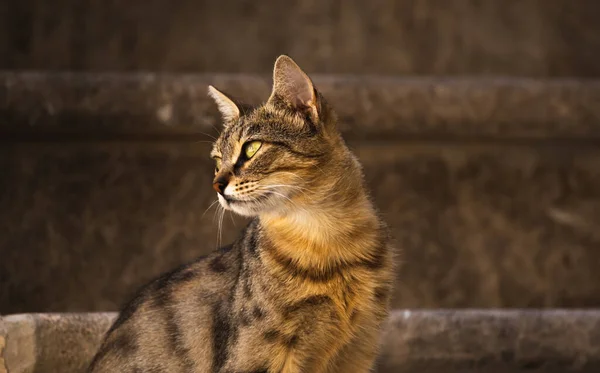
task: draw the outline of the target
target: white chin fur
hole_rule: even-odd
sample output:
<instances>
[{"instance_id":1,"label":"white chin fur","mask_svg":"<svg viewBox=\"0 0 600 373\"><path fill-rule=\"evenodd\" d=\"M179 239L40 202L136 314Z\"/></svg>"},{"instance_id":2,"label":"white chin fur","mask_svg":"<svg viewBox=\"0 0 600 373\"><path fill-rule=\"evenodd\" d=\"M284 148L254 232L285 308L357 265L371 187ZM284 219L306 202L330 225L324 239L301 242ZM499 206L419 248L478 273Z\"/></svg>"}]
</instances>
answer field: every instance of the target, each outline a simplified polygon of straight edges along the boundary
<instances>
[{"instance_id":1,"label":"white chin fur","mask_svg":"<svg viewBox=\"0 0 600 373\"><path fill-rule=\"evenodd\" d=\"M277 199L271 200L270 204L261 205L257 205L250 203L229 203L221 194L217 194L219 202L223 208L234 212L239 215L249 217L256 216L262 213L268 212L273 213L287 213L287 209L281 204L279 204Z\"/></svg>"},{"instance_id":2,"label":"white chin fur","mask_svg":"<svg viewBox=\"0 0 600 373\"><path fill-rule=\"evenodd\" d=\"M241 205L236 204L234 205L230 205L229 208L233 211L239 215L243 216L247 216L249 217L258 215L259 214L255 211L251 209L245 207Z\"/></svg>"},{"instance_id":3,"label":"white chin fur","mask_svg":"<svg viewBox=\"0 0 600 373\"><path fill-rule=\"evenodd\" d=\"M236 203L229 203L221 194L217 194L219 202L224 209L230 210L241 216L253 216L257 215L257 212L250 208L244 207L244 204Z\"/></svg>"},{"instance_id":4,"label":"white chin fur","mask_svg":"<svg viewBox=\"0 0 600 373\"><path fill-rule=\"evenodd\" d=\"M220 205L226 209L230 209L228 202L225 199L221 194L217 193L217 195Z\"/></svg>"}]
</instances>

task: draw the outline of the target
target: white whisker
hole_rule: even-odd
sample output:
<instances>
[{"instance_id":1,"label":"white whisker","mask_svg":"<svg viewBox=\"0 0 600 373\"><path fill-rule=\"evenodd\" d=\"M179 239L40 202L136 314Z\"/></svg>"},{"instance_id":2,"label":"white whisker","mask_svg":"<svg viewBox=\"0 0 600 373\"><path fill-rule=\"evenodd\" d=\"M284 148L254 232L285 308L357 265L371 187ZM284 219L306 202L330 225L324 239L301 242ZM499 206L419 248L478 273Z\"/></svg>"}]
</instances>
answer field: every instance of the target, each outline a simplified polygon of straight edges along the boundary
<instances>
[{"instance_id":1,"label":"white whisker","mask_svg":"<svg viewBox=\"0 0 600 373\"><path fill-rule=\"evenodd\" d=\"M217 247L217 249L221 247L222 239L222 234L223 220L225 212L225 208L221 207L218 228Z\"/></svg>"},{"instance_id":2,"label":"white whisker","mask_svg":"<svg viewBox=\"0 0 600 373\"><path fill-rule=\"evenodd\" d=\"M217 127L213 124L211 124L212 128L216 131L218 137L220 134L220 132Z\"/></svg>"},{"instance_id":3,"label":"white whisker","mask_svg":"<svg viewBox=\"0 0 600 373\"><path fill-rule=\"evenodd\" d=\"M217 140L217 138L210 134L199 131L197 132L203 135L207 136L211 138L215 141Z\"/></svg>"},{"instance_id":4,"label":"white whisker","mask_svg":"<svg viewBox=\"0 0 600 373\"><path fill-rule=\"evenodd\" d=\"M234 215L231 211L227 211L229 212L230 219L234 226L237 227L236 223L233 217Z\"/></svg>"},{"instance_id":5,"label":"white whisker","mask_svg":"<svg viewBox=\"0 0 600 373\"><path fill-rule=\"evenodd\" d=\"M204 143L213 144L214 142L215 141L203 140L197 140L193 142L196 143Z\"/></svg>"},{"instance_id":6,"label":"white whisker","mask_svg":"<svg viewBox=\"0 0 600 373\"><path fill-rule=\"evenodd\" d=\"M201 220L203 218L206 213L207 213L209 209L213 207L215 204L219 202L218 199L214 201L209 205L209 206L204 212L201 216Z\"/></svg>"},{"instance_id":7,"label":"white whisker","mask_svg":"<svg viewBox=\"0 0 600 373\"><path fill-rule=\"evenodd\" d=\"M290 175L297 178L301 179L301 180L306 182L306 180L302 177L301 176L291 172L287 171L277 171L278 174L283 174Z\"/></svg>"},{"instance_id":8,"label":"white whisker","mask_svg":"<svg viewBox=\"0 0 600 373\"><path fill-rule=\"evenodd\" d=\"M290 202L290 203L296 207L301 209L301 207L299 206L292 200L288 197L281 193L270 190L263 190L267 193L270 193L281 197L285 199Z\"/></svg>"},{"instance_id":9,"label":"white whisker","mask_svg":"<svg viewBox=\"0 0 600 373\"><path fill-rule=\"evenodd\" d=\"M269 185L262 185L256 189L261 190L269 190L277 188L284 188L286 187L297 191L305 195L308 194L305 192L310 192L310 190L306 188L298 186L282 184L273 184Z\"/></svg>"},{"instance_id":10,"label":"white whisker","mask_svg":"<svg viewBox=\"0 0 600 373\"><path fill-rule=\"evenodd\" d=\"M309 189L300 186L284 184L270 184L266 185L262 185L259 187L286 187L298 189L304 190L308 190Z\"/></svg>"}]
</instances>

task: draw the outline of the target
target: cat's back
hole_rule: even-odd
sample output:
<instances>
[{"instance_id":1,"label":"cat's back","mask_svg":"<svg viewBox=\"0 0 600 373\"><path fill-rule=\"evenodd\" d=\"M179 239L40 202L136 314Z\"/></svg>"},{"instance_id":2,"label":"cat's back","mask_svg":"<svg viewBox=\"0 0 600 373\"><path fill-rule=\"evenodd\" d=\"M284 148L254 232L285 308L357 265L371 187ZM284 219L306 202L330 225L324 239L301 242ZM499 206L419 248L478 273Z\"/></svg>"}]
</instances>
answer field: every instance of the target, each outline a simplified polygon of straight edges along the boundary
<instances>
[{"instance_id":1,"label":"cat's back","mask_svg":"<svg viewBox=\"0 0 600 373\"><path fill-rule=\"evenodd\" d=\"M109 331L88 372L181 372L193 370L208 371L212 363L212 346L214 339L211 330L219 327L219 320L215 320L216 307L227 301L239 272L241 261L239 244L234 244L211 254L194 262L180 267L159 277L139 290L137 294L123 309Z\"/></svg>"}]
</instances>

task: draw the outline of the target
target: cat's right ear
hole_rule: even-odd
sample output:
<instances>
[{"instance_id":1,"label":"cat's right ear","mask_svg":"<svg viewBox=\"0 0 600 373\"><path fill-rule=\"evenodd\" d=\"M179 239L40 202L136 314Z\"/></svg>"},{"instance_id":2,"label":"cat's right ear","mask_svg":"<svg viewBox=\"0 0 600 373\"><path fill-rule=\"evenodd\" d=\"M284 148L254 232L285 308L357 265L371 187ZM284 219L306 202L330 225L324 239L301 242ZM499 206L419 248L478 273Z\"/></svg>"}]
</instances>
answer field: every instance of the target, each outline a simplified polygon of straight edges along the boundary
<instances>
[{"instance_id":1,"label":"cat's right ear","mask_svg":"<svg viewBox=\"0 0 600 373\"><path fill-rule=\"evenodd\" d=\"M226 124L234 121L238 120L240 115L240 111L237 105L229 98L226 95L219 91L211 85L209 85L208 90L208 95L213 98L216 103L221 114Z\"/></svg>"}]
</instances>

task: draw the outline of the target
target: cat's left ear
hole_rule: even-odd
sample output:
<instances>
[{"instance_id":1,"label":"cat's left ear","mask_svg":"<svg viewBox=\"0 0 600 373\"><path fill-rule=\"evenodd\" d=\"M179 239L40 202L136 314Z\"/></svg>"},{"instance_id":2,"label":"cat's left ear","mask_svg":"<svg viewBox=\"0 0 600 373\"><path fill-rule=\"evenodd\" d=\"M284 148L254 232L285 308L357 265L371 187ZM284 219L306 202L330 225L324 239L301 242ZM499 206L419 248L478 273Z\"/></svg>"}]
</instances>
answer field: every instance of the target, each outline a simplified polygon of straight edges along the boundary
<instances>
[{"instance_id":1,"label":"cat's left ear","mask_svg":"<svg viewBox=\"0 0 600 373\"><path fill-rule=\"evenodd\" d=\"M240 115L240 111L237 105L229 98L226 95L219 91L211 85L209 85L208 90L208 95L214 99L218 106L219 110L222 115L226 125L231 122L238 120Z\"/></svg>"},{"instance_id":2,"label":"cat's left ear","mask_svg":"<svg viewBox=\"0 0 600 373\"><path fill-rule=\"evenodd\" d=\"M306 111L316 120L318 119L317 99L314 87L311 80L290 57L283 55L276 60L273 75L273 89L269 100L276 98L282 99L287 103L297 110Z\"/></svg>"}]
</instances>

